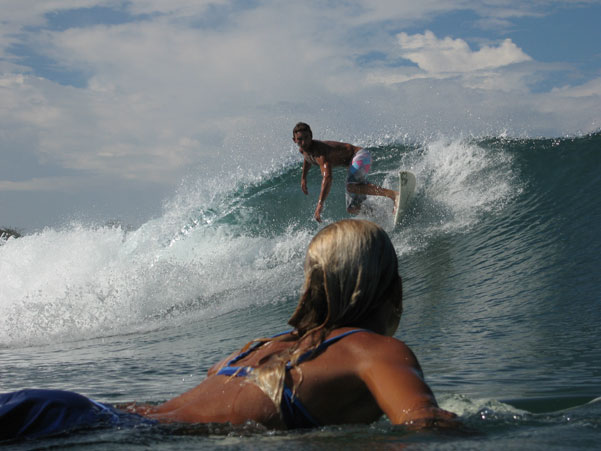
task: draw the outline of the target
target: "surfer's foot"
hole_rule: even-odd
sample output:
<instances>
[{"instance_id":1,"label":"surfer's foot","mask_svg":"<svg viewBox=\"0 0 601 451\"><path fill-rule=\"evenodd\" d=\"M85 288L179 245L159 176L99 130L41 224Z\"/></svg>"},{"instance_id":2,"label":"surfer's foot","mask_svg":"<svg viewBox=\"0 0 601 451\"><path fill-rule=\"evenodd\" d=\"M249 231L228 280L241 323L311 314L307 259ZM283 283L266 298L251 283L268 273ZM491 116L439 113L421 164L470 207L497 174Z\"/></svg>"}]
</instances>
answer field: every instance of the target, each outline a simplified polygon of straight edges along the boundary
<instances>
[{"instance_id":1,"label":"surfer's foot","mask_svg":"<svg viewBox=\"0 0 601 451\"><path fill-rule=\"evenodd\" d=\"M395 191L393 197L390 198L393 200L393 214L395 214L398 206L398 203L399 193Z\"/></svg>"}]
</instances>

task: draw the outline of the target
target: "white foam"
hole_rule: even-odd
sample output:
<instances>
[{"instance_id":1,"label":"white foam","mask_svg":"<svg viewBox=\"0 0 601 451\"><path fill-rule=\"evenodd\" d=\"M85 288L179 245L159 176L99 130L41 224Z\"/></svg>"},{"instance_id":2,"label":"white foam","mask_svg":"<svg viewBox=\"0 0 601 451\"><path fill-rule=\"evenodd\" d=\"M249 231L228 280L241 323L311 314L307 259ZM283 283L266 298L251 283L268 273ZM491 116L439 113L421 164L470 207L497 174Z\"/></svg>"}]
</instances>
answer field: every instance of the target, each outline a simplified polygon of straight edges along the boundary
<instances>
[{"instance_id":1,"label":"white foam","mask_svg":"<svg viewBox=\"0 0 601 451\"><path fill-rule=\"evenodd\" d=\"M0 269L3 279L0 295L0 346L44 343L101 336L162 327L166 321L190 321L200 317L222 313L239 307L282 300L300 285L304 251L311 237L309 233L289 230L274 238L243 235L232 227L211 225L204 222L194 223L190 203L184 206L174 204L161 218L150 221L137 230L129 232L119 227L98 227L75 224L61 230L47 229L37 234L10 241L0 248ZM289 274L298 274L298 280L291 278Z\"/></svg>"},{"instance_id":2,"label":"white foam","mask_svg":"<svg viewBox=\"0 0 601 451\"><path fill-rule=\"evenodd\" d=\"M239 206L240 199L232 193L232 186L243 187L245 183L257 183L280 172L283 165L275 163L268 172L253 176L234 169L227 180L194 180L184 184L168 204L162 217L152 220L131 232L117 226L96 226L73 224L60 230L52 229L6 242L0 249L0 346L77 339L158 327L166 321L186 321L206 315L213 315L257 303L278 301L298 291L302 280L302 261L306 247L313 234L297 227L278 232L274 237L247 233L244 224L228 224L222 220ZM514 193L511 159L506 153L487 150L465 141L438 140L403 156L403 167L415 171L418 181L415 201L419 206L419 214L392 237L399 254L413 251L426 243L432 235L455 231L474 223L484 214L495 210ZM382 209L388 216L390 208L387 203ZM387 177L397 177L393 169ZM376 199L384 204L388 199Z\"/></svg>"},{"instance_id":3,"label":"white foam","mask_svg":"<svg viewBox=\"0 0 601 451\"><path fill-rule=\"evenodd\" d=\"M516 408L510 405L494 399L483 398L475 399L471 399L465 396L456 394L439 396L438 401L441 408L454 413L462 417L468 417L476 415L484 416L491 413L505 417L509 417L527 414L527 412Z\"/></svg>"},{"instance_id":4,"label":"white foam","mask_svg":"<svg viewBox=\"0 0 601 451\"><path fill-rule=\"evenodd\" d=\"M402 231L395 239L395 244L399 249L412 251L429 242L433 236L445 235L468 230L488 215L502 210L521 190L511 154L500 149L495 150L485 149L470 140L458 139L437 139L405 155L401 168L411 170L417 177L416 193L412 202L417 205L419 212L403 224Z\"/></svg>"}]
</instances>

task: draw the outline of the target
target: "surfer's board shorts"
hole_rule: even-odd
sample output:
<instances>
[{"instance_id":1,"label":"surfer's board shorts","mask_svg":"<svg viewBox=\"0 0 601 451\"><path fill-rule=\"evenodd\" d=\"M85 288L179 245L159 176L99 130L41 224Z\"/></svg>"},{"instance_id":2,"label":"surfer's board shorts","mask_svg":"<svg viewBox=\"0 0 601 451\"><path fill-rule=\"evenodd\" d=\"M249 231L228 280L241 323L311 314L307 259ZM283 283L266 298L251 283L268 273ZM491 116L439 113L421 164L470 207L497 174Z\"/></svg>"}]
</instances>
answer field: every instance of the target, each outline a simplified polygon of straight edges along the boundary
<instances>
[{"instance_id":1,"label":"surfer's board shorts","mask_svg":"<svg viewBox=\"0 0 601 451\"><path fill-rule=\"evenodd\" d=\"M59 390L28 389L15 392L0 394L0 440L10 440L28 438L38 438L71 432L76 430L112 427L133 427L144 424L153 424L157 422L145 418L139 415L125 412L108 405L97 402L77 393Z\"/></svg>"},{"instance_id":2,"label":"surfer's board shorts","mask_svg":"<svg viewBox=\"0 0 601 451\"><path fill-rule=\"evenodd\" d=\"M347 185L352 184L363 184L367 183L367 175L371 167L372 159L370 152L366 149L361 149L355 154L349 167L346 181ZM346 190L346 199L347 209L356 209L364 202L367 197L367 195L351 193Z\"/></svg>"}]
</instances>

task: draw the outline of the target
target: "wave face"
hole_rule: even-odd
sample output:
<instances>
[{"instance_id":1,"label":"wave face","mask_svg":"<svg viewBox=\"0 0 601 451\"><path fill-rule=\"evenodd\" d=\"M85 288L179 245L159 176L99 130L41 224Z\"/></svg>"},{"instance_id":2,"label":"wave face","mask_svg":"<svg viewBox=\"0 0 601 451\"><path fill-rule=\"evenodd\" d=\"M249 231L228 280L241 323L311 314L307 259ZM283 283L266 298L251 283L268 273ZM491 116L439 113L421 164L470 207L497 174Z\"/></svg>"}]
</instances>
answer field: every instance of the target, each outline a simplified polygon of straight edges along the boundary
<instances>
[{"instance_id":1,"label":"wave face","mask_svg":"<svg viewBox=\"0 0 601 451\"><path fill-rule=\"evenodd\" d=\"M224 313L239 308L294 299L298 292L305 247L319 226L311 219L321 180L315 169L309 176L309 197L300 191L300 162L295 161L258 177L185 186L165 207L164 215L132 231L120 226L95 226L75 224L6 241L0 248L0 273L3 277L0 299L0 346L75 340L135 330L146 330ZM596 313L591 303L598 290L594 269L599 258L600 202L600 134L571 139L535 139L435 140L419 146L405 144L381 146L373 149L374 162L370 180L392 188L399 169L410 169L419 179L414 199L400 229L392 230L390 200L374 197L365 202L368 212L362 215L383 225L390 232L400 257L405 279L414 281L413 291L406 296L432 298L442 294L436 286L444 284L446 297L473 302L472 297L489 299L483 316L518 298L524 303L505 314L517 316L524 309L543 308L545 320L559 320L568 307L577 304L580 312ZM326 223L346 217L344 198L344 169L335 169L333 187L323 216Z\"/></svg>"},{"instance_id":2,"label":"wave face","mask_svg":"<svg viewBox=\"0 0 601 451\"><path fill-rule=\"evenodd\" d=\"M496 450L500 445L546 449L550 443L570 443L574 449L598 445L601 374L600 328L601 258L601 134L565 139L439 139L420 144L388 144L374 148L371 181L392 188L399 169L413 170L418 180L416 194L399 228L392 228L392 204L387 198L369 198L363 216L387 228L399 255L400 270L404 280L404 315L397 335L413 348L441 405L461 415L463 422L484 434L484 438L456 437L454 445ZM118 225L76 224L0 241L0 392L29 387L73 389L103 401L164 401L196 385L211 364L253 338L272 334L283 328L299 297L305 248L321 226L311 220L321 181L318 171L310 172L308 197L300 190L300 161L295 159L253 177L232 172L228 178L186 183L164 207L164 214L134 230ZM334 428L329 439L342 446L372 447L374 441L437 448L448 446L448 437L403 434L383 420L373 425ZM266 437L276 447L324 443L319 431L304 435L252 436L244 430L228 439L238 446L266 446ZM98 433L89 442L152 443L161 449L173 449L173 437L160 431L149 437L125 431ZM345 217L344 170L334 170L334 184L323 215L325 224ZM217 448L212 438L200 439L190 432L190 445ZM59 448L77 443L78 435L59 439Z\"/></svg>"}]
</instances>

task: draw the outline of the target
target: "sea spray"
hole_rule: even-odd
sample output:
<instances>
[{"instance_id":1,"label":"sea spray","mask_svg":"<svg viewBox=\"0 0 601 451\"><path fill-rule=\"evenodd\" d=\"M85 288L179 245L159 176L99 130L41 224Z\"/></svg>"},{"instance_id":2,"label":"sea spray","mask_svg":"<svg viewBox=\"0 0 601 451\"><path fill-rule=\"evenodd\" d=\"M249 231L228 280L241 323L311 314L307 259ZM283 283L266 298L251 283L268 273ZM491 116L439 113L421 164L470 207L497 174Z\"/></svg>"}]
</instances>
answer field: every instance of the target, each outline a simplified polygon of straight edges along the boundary
<instances>
[{"instance_id":1,"label":"sea spray","mask_svg":"<svg viewBox=\"0 0 601 451\"><path fill-rule=\"evenodd\" d=\"M0 298L0 345L45 343L148 330L217 315L252 305L294 299L302 282L302 264L306 247L314 234L327 223L347 217L344 199L344 168L338 168L324 215L324 224L317 224L311 217L321 181L318 170L309 175L309 197L301 193L299 179L300 161L276 162L266 173L248 173L236 168L227 178L207 180L187 180L165 205L163 214L132 231L119 225L103 226L75 223L59 229L49 229L8 242L0 249L0 270L4 277ZM369 179L391 188L401 168L414 171L418 179L417 192L407 218L399 229L392 231L391 220L392 206L387 198L370 198L366 203L366 211L358 216L381 223L389 231L400 256L410 255L427 245L435 237L464 231L483 217L500 209L519 189L510 156L501 150L492 152L471 141L438 140L422 146L402 144L374 148L374 167Z\"/></svg>"}]
</instances>

